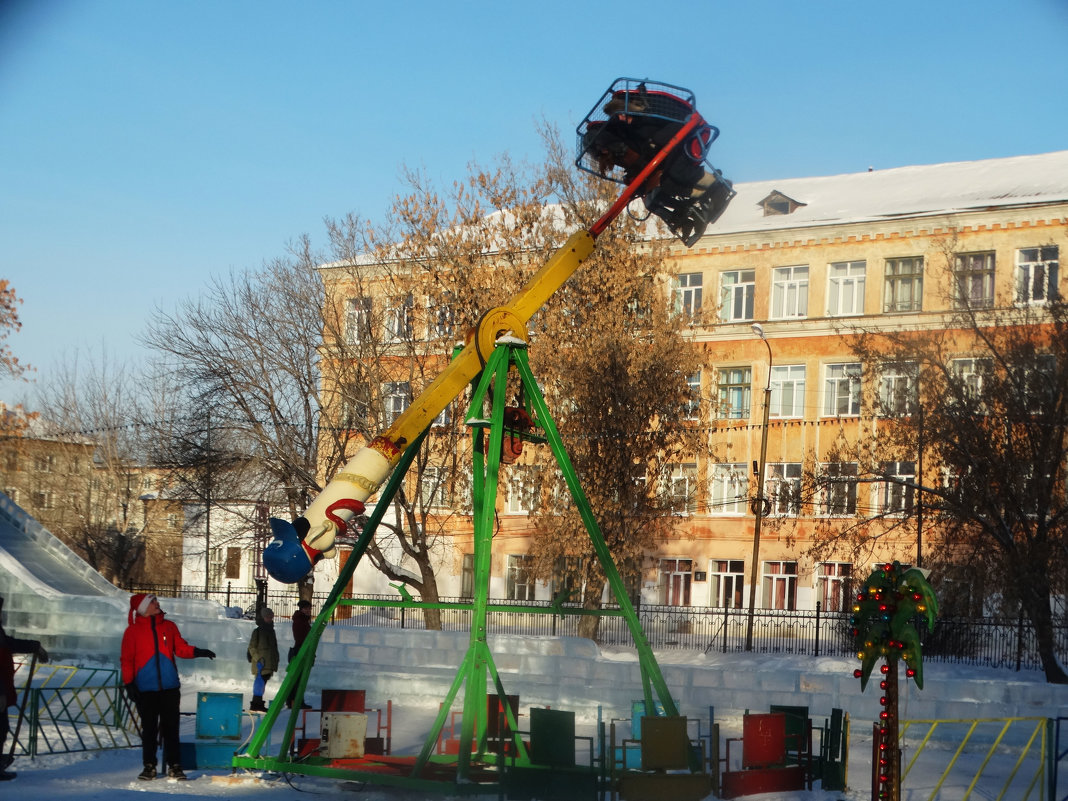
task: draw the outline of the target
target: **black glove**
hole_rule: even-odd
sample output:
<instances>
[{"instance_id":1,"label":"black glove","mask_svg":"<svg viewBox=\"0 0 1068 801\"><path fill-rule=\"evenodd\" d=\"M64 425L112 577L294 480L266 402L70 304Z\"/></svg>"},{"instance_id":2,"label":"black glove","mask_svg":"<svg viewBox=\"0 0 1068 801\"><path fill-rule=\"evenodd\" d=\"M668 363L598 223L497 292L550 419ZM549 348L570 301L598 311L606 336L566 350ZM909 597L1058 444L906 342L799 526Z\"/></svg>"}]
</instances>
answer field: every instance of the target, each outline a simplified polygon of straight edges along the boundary
<instances>
[{"instance_id":1,"label":"black glove","mask_svg":"<svg viewBox=\"0 0 1068 801\"><path fill-rule=\"evenodd\" d=\"M38 642L36 651L37 655L38 661L42 663L45 663L49 662L49 656L46 650Z\"/></svg>"},{"instance_id":2,"label":"black glove","mask_svg":"<svg viewBox=\"0 0 1068 801\"><path fill-rule=\"evenodd\" d=\"M126 694L130 701L136 704L140 697L140 692L133 681L125 685Z\"/></svg>"},{"instance_id":3,"label":"black glove","mask_svg":"<svg viewBox=\"0 0 1068 801\"><path fill-rule=\"evenodd\" d=\"M206 657L212 660L216 659L216 653L208 649L194 648L194 658Z\"/></svg>"}]
</instances>

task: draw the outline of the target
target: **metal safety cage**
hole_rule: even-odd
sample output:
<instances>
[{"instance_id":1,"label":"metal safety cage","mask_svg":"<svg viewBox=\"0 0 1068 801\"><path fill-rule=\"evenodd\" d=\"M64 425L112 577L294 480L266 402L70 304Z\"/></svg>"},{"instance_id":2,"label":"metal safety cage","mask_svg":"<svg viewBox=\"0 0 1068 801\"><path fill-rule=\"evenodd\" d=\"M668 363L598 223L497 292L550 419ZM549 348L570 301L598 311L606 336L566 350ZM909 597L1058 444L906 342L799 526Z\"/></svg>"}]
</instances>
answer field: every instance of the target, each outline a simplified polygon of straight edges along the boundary
<instances>
[{"instance_id":1,"label":"metal safety cage","mask_svg":"<svg viewBox=\"0 0 1068 801\"><path fill-rule=\"evenodd\" d=\"M586 172L624 185L630 183L637 171L661 142L645 140L640 135L641 123L648 123L662 131L675 131L696 112L695 97L690 90L670 84L643 79L619 78L605 92L577 127L577 151L576 166ZM719 134L719 130L703 120L683 147L683 152L695 162L705 162L708 150ZM623 161L618 136L620 127L610 123L619 119L638 122L634 136L625 136L623 142L641 157L641 164L618 163L612 158L613 152Z\"/></svg>"}]
</instances>

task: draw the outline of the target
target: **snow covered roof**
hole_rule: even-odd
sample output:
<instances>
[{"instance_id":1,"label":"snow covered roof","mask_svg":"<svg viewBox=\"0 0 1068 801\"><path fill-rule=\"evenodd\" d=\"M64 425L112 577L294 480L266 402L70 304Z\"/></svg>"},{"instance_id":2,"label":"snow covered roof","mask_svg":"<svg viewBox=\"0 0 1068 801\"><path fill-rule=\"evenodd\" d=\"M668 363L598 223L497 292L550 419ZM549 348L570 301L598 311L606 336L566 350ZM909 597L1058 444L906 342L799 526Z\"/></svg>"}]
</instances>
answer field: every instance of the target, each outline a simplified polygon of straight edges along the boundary
<instances>
[{"instance_id":1,"label":"snow covered roof","mask_svg":"<svg viewBox=\"0 0 1068 801\"><path fill-rule=\"evenodd\" d=\"M913 166L821 177L793 178L734 184L737 194L719 221L708 229L708 235L831 224L884 220L907 216L929 216L961 211L1068 201L1068 150L1051 153L975 161ZM791 213L765 215L763 201L781 195L799 204Z\"/></svg>"}]
</instances>

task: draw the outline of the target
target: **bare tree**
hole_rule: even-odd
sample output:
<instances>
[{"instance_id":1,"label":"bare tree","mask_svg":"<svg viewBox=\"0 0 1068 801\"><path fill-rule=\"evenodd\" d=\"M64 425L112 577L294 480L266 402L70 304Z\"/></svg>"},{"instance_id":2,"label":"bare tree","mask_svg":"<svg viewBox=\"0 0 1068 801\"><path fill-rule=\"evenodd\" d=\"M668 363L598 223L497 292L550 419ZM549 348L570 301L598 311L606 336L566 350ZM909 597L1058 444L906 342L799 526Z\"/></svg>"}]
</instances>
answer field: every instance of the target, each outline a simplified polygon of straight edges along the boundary
<instances>
[{"instance_id":1,"label":"bare tree","mask_svg":"<svg viewBox=\"0 0 1068 801\"><path fill-rule=\"evenodd\" d=\"M305 507L309 496L320 488L316 461L317 445L326 471L332 467L328 442L319 440L322 409L319 400L319 347L322 328L322 287L313 265L318 261L305 240L299 243L290 256L268 263L261 272L247 271L215 279L199 297L181 301L172 313L157 307L141 340L158 355L153 367L157 378L166 380L175 399L175 415L166 422L179 441L195 451L197 439L206 447L208 409L216 421L210 428L229 438L243 462L256 461L267 485L247 486L241 495L279 496L294 516ZM198 420L196 437L182 437L182 420Z\"/></svg>"},{"instance_id":2,"label":"bare tree","mask_svg":"<svg viewBox=\"0 0 1068 801\"><path fill-rule=\"evenodd\" d=\"M121 585L143 578L145 546L145 530L149 520L148 506L143 501L146 480L152 482L155 475L147 462L148 431L137 422L140 415L139 380L129 365L112 361L106 352L98 356L90 352L67 357L36 390L36 404L40 412L34 435L51 442L55 458L36 479L52 501L49 509L34 510L39 519L108 579Z\"/></svg>"}]
</instances>

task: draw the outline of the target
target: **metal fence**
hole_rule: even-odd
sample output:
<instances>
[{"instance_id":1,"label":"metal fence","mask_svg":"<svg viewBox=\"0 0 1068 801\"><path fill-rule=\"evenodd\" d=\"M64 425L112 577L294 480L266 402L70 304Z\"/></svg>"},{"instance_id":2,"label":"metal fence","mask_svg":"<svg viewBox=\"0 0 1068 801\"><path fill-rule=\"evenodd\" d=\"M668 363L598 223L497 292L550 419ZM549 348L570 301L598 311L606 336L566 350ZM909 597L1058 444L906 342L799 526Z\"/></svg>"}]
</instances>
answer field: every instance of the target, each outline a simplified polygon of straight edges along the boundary
<instances>
[{"instance_id":1,"label":"metal fence","mask_svg":"<svg viewBox=\"0 0 1068 801\"><path fill-rule=\"evenodd\" d=\"M1017 670L1041 670L1033 628L1021 613L1017 619L938 617L934 632L921 631L925 660ZM688 607L640 604L636 608L646 638L654 650L679 649L725 653L745 651L748 611L738 608ZM825 656L854 656L849 612L826 612L817 610L755 610L753 622L753 651L768 654ZM565 604L552 614L550 602L520 602L502 599L490 599L487 625L489 633L540 636L578 636L580 616L568 612L578 607ZM374 606L375 602L397 604L398 595L358 595L359 606L339 606L333 618L334 625L371 626L417 629L425 628L424 609ZM633 640L622 616L601 617L596 638L601 645L633 646ZM229 587L207 593L206 597L240 609L250 618L256 602L256 591ZM472 614L469 609L450 608L439 610L442 630L468 631ZM153 592L163 597L205 598L204 587L153 586L130 588L134 592ZM267 603L279 618L287 618L295 611L298 597L294 592L269 594ZM1055 650L1062 663L1068 662L1068 620L1059 615L1054 627ZM494 611L494 605L514 607L518 603L533 610L529 612ZM321 593L312 598L315 612L320 609L327 596ZM440 603L468 604L471 599L443 598Z\"/></svg>"}]
</instances>

